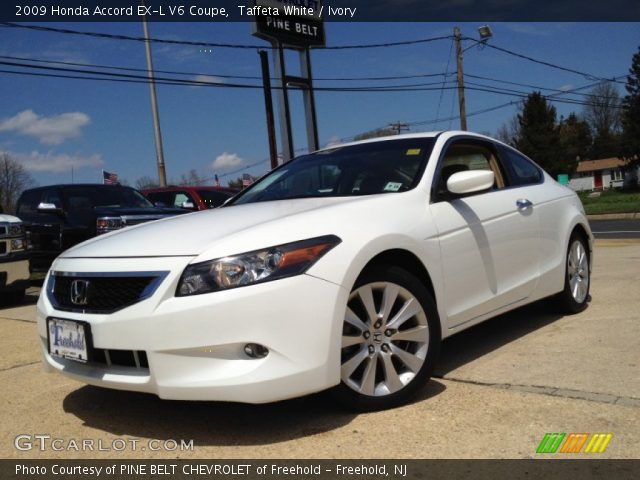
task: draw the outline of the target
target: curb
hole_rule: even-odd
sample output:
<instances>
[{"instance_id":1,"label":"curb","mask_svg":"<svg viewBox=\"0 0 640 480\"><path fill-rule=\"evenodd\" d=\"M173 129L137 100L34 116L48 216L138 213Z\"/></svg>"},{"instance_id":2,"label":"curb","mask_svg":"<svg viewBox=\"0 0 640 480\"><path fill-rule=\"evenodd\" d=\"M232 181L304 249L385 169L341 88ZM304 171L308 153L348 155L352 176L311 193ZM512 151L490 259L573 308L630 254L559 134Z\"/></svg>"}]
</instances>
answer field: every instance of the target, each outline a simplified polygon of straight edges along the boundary
<instances>
[{"instance_id":1,"label":"curb","mask_svg":"<svg viewBox=\"0 0 640 480\"><path fill-rule=\"evenodd\" d=\"M595 214L587 215L588 220L613 220L636 219L640 219L640 211L635 213L621 213L599 214Z\"/></svg>"}]
</instances>

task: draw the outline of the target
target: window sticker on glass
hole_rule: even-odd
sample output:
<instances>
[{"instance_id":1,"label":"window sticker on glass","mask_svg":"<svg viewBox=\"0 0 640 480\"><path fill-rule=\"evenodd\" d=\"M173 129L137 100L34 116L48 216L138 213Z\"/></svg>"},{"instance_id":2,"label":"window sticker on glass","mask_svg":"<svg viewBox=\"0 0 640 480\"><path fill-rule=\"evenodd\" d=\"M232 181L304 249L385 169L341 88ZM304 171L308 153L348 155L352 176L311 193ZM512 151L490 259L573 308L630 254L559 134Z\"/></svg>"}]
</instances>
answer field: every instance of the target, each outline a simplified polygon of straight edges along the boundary
<instances>
[{"instance_id":1,"label":"window sticker on glass","mask_svg":"<svg viewBox=\"0 0 640 480\"><path fill-rule=\"evenodd\" d=\"M409 149L406 151L406 155L420 155L421 151L421 149L419 148L412 148L414 149Z\"/></svg>"},{"instance_id":2,"label":"window sticker on glass","mask_svg":"<svg viewBox=\"0 0 640 480\"><path fill-rule=\"evenodd\" d=\"M390 191L395 192L399 191L402 186L402 183L398 182L388 182L384 188L384 191Z\"/></svg>"}]
</instances>

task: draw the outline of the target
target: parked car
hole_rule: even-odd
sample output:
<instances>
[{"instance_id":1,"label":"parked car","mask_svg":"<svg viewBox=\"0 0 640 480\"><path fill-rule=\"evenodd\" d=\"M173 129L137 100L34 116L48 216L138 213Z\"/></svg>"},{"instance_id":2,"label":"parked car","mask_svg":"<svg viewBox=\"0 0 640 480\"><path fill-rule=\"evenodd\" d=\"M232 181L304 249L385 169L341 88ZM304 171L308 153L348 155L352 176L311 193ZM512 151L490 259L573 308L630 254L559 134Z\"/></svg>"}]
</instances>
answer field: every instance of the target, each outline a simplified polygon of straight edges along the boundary
<instances>
[{"instance_id":1,"label":"parked car","mask_svg":"<svg viewBox=\"0 0 640 480\"><path fill-rule=\"evenodd\" d=\"M238 192L234 189L214 186L169 186L142 190L142 192L154 205L175 207L194 211L215 208L220 206Z\"/></svg>"},{"instance_id":2,"label":"parked car","mask_svg":"<svg viewBox=\"0 0 640 480\"><path fill-rule=\"evenodd\" d=\"M100 237L64 252L53 265L37 305L38 330L46 366L84 382L105 387L154 393L165 399L216 400L257 403L281 400L331 388L338 399L358 410L388 408L409 400L431 376L442 339L504 312L549 296L564 313L583 311L588 302L593 238L580 201L573 191L561 185L523 154L491 138L466 132L443 132L393 136L331 147L287 162L236 196L222 208L177 217Z\"/></svg>"},{"instance_id":3,"label":"parked car","mask_svg":"<svg viewBox=\"0 0 640 480\"><path fill-rule=\"evenodd\" d=\"M31 267L32 272L47 271L53 259L66 249L95 236L125 227L186 212L182 209L164 208L155 207L138 191L129 187L117 185L85 184L72 185L55 185L30 189L23 192L18 201L16 211L18 216L23 219L32 250Z\"/></svg>"},{"instance_id":4,"label":"parked car","mask_svg":"<svg viewBox=\"0 0 640 480\"><path fill-rule=\"evenodd\" d=\"M0 297L2 300L17 301L21 300L25 293L25 289L29 286L29 261L26 238L23 223L17 217L1 213L0 210Z\"/></svg>"}]
</instances>

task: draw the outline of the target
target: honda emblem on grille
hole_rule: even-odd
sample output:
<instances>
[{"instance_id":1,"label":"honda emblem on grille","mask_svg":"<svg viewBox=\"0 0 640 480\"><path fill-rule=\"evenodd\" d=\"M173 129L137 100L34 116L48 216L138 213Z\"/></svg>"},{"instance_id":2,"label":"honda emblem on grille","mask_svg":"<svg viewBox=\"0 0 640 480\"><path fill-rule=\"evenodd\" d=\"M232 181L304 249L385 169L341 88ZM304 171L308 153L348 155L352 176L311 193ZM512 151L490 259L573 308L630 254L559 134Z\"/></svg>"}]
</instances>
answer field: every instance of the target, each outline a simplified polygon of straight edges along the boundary
<instances>
[{"instance_id":1,"label":"honda emblem on grille","mask_svg":"<svg viewBox=\"0 0 640 480\"><path fill-rule=\"evenodd\" d=\"M71 284L70 296L71 302L75 305L87 305L88 301L88 294L89 280L74 280Z\"/></svg>"}]
</instances>

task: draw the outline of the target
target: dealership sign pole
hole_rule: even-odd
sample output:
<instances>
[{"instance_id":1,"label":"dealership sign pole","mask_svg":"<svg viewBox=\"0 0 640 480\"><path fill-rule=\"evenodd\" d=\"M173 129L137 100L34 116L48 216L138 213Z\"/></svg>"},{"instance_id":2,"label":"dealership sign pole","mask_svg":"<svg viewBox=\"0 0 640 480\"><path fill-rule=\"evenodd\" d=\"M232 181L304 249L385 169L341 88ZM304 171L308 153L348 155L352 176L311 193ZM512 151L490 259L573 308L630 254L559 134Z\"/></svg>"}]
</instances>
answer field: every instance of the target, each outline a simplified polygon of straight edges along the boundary
<instances>
[{"instance_id":1,"label":"dealership sign pole","mask_svg":"<svg viewBox=\"0 0 640 480\"><path fill-rule=\"evenodd\" d=\"M288 87L300 88L303 93L308 145L310 151L318 150L319 146L310 54L310 46L325 46L324 25L321 16L322 9L320 0L298 0L294 2L287 0L254 0L254 18L253 35L271 42L273 49L273 57L278 88L278 100L283 160L284 163L294 157L294 149L288 93ZM293 76L286 73L285 57L284 52L286 48L295 50L299 53L301 76Z\"/></svg>"}]
</instances>

